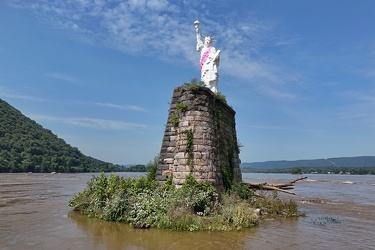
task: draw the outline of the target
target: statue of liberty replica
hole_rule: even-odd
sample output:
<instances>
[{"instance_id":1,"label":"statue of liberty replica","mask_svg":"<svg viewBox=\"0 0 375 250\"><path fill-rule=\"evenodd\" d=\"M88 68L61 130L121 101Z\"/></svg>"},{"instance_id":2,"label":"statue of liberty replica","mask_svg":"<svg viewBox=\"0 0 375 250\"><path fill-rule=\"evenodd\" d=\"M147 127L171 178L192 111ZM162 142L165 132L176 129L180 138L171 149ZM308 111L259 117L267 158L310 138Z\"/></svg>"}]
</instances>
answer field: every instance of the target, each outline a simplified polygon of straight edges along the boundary
<instances>
[{"instance_id":1,"label":"statue of liberty replica","mask_svg":"<svg viewBox=\"0 0 375 250\"><path fill-rule=\"evenodd\" d=\"M200 29L199 24L200 26L199 20L194 22L196 33L197 44L196 48L200 53L200 63L201 77L201 81L203 81L205 86L211 90L212 92L217 93L218 91L218 71L217 69L219 65L220 57L220 50L216 51L215 47L211 46L214 41L212 35L206 35L203 42L201 38Z\"/></svg>"},{"instance_id":2,"label":"statue of liberty replica","mask_svg":"<svg viewBox=\"0 0 375 250\"><path fill-rule=\"evenodd\" d=\"M194 88L188 84L175 88L172 95L168 117L159 157L155 180L162 182L171 179L173 185L180 186L184 184L187 176L192 176L199 182L210 182L220 194L234 183L243 181L240 167L239 150L236 134L235 123L235 112L224 100L217 98L218 88L218 70L220 54L212 45L213 37L209 35L205 36L203 43L199 28L199 21L195 21L197 44L196 48L200 53L201 80L205 85Z\"/></svg>"}]
</instances>

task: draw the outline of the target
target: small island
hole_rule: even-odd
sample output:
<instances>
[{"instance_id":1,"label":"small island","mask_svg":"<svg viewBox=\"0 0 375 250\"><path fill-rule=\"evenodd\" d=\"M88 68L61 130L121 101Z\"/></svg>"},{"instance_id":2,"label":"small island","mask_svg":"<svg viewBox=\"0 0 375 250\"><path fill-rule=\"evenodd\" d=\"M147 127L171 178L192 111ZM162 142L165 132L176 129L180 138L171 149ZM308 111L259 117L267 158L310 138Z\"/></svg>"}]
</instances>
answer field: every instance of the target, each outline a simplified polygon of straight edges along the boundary
<instances>
[{"instance_id":1,"label":"small island","mask_svg":"<svg viewBox=\"0 0 375 250\"><path fill-rule=\"evenodd\" d=\"M149 172L147 177L136 178L126 178L113 174L108 176L103 173L92 178L86 189L70 200L69 204L74 210L91 217L95 217L105 220L128 223L137 228L160 228L183 231L219 231L238 230L255 226L259 223L260 218L266 218L278 216L287 217L296 217L300 215L297 207L297 203L291 199L286 200L278 196L277 190L271 193L260 195L243 183L234 184L219 197L217 190L208 182L197 182L192 175L188 175L184 184L177 189L170 179L162 184L154 180L157 164L150 167L154 172Z\"/></svg>"}]
</instances>

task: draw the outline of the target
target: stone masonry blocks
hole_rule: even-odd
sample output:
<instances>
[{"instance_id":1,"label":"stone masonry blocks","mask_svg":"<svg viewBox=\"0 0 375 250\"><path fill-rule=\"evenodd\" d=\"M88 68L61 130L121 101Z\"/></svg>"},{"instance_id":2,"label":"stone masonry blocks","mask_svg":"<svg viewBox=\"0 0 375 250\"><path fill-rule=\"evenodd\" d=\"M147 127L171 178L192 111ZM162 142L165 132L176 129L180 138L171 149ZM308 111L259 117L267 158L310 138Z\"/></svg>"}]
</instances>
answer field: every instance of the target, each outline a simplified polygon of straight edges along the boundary
<instances>
[{"instance_id":1,"label":"stone masonry blocks","mask_svg":"<svg viewBox=\"0 0 375 250\"><path fill-rule=\"evenodd\" d=\"M242 182L242 176L239 164L240 164L235 125L235 111L208 89L204 87L192 88L188 85L184 85L174 89L167 122L160 152L157 170L155 179L159 181L165 181L168 175L163 175L163 171L170 170L173 172L173 183L178 186L184 184L186 176L190 174L194 176L198 181L204 181L212 183L217 189L220 192L224 190L224 185L225 171L231 170L234 182ZM183 103L187 108L183 110L178 110L178 106ZM177 124L172 122L172 118L176 119L176 115L179 119Z\"/></svg>"}]
</instances>

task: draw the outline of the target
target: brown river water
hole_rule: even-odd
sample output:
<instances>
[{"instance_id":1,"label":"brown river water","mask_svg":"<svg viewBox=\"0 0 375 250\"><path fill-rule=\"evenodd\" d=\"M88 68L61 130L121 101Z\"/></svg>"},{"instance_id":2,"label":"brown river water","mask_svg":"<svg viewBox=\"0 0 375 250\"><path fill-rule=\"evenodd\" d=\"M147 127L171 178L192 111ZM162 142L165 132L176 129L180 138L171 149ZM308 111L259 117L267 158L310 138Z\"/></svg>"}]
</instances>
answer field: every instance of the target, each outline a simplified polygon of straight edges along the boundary
<instances>
[{"instance_id":1,"label":"brown river water","mask_svg":"<svg viewBox=\"0 0 375 250\"><path fill-rule=\"evenodd\" d=\"M86 187L86 183L90 180L93 174L0 174L0 249L124 249L128 250L159 249L273 249L375 249L375 176L333 175L306 175L307 179L297 182L294 191L298 195L289 197L297 200L301 211L306 213L305 217L289 219L281 218L270 220L261 221L259 225L253 228L239 231L225 232L179 232L156 229L135 229L123 223L109 222L87 217L72 211L68 204L69 199ZM295 179L300 176L284 174L246 174L242 176L245 182L258 182L279 183ZM142 173L117 173L120 175L133 177L142 175ZM343 184L348 181L353 184Z\"/></svg>"}]
</instances>

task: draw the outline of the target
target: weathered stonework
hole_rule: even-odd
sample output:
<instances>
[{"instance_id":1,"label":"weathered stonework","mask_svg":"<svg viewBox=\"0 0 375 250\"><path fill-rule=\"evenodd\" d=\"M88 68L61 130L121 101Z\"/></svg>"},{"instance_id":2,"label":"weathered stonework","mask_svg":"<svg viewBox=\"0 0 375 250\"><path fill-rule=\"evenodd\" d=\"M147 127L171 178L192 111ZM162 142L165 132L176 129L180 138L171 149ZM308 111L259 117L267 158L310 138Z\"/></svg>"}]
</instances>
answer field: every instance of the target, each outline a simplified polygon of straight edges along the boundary
<instances>
[{"instance_id":1,"label":"weathered stonework","mask_svg":"<svg viewBox=\"0 0 375 250\"><path fill-rule=\"evenodd\" d=\"M230 181L238 182L242 182L242 177L240 167L239 151L236 134L235 123L235 111L220 99L212 92L209 89L195 85L187 85L175 88L173 94L163 140L159 157L156 176L156 180L161 181L165 181L168 177L165 172L173 174L173 183L176 185L182 185L185 181L185 177L191 173L198 181L204 181L211 182L221 192Z\"/></svg>"}]
</instances>

